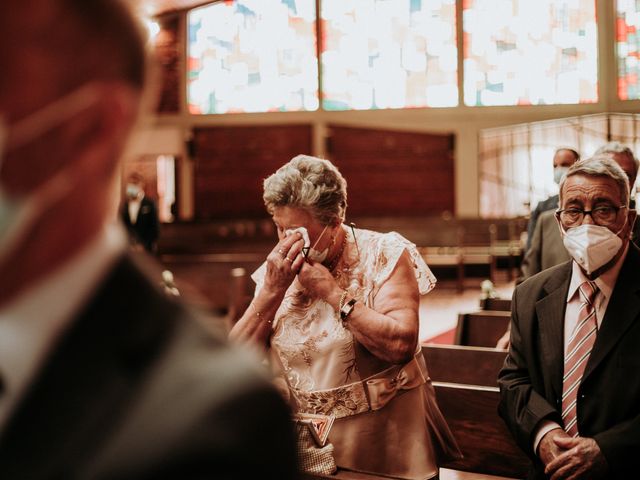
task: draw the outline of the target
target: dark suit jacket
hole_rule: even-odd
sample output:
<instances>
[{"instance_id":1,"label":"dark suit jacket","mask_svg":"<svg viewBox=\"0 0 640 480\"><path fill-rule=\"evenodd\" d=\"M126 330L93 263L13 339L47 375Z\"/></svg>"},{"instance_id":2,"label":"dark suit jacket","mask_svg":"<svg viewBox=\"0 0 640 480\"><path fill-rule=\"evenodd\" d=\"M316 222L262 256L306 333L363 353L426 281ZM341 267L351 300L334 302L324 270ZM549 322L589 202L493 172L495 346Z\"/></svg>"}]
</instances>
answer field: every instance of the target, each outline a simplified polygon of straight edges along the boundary
<instances>
[{"instance_id":1,"label":"dark suit jacket","mask_svg":"<svg viewBox=\"0 0 640 480\"><path fill-rule=\"evenodd\" d=\"M550 210L556 210L558 207L559 199L559 195L553 195L544 200L539 202L534 210L531 214L528 224L527 231L527 251L531 246L531 244L535 229L537 221L541 213Z\"/></svg>"},{"instance_id":2,"label":"dark suit jacket","mask_svg":"<svg viewBox=\"0 0 640 480\"><path fill-rule=\"evenodd\" d=\"M611 469L607 479L629 478L629 472L640 473L640 377L637 373L640 366L640 251L632 243L622 267L578 391L578 426L582 436L594 438L600 447ZM562 424L560 412L561 408L563 365L563 330L566 300L571 274L571 262L567 262L537 274L515 288L512 304L511 341L509 353L499 377L501 396L499 411L519 445L534 461L534 470L529 478L544 478L542 465L532 450L534 431L544 418Z\"/></svg>"},{"instance_id":3,"label":"dark suit jacket","mask_svg":"<svg viewBox=\"0 0 640 480\"><path fill-rule=\"evenodd\" d=\"M128 202L125 202L121 210L121 217L126 227L133 239L144 246L145 250L153 253L159 234L159 223L157 209L155 203L146 196L142 198L140 208L135 223L132 223L129 215Z\"/></svg>"},{"instance_id":4,"label":"dark suit jacket","mask_svg":"<svg viewBox=\"0 0 640 480\"><path fill-rule=\"evenodd\" d=\"M564 246L559 227L556 220L554 211L550 210L541 214L538 218L529 250L526 253L521 266L523 280L543 270L567 261L572 259Z\"/></svg>"},{"instance_id":5,"label":"dark suit jacket","mask_svg":"<svg viewBox=\"0 0 640 480\"><path fill-rule=\"evenodd\" d=\"M0 479L43 480L114 479L294 478L296 469L293 436L287 407L247 354L228 347L220 336L205 330L193 316L158 290L157 283L145 275L132 257L126 256L117 264L59 342L0 436Z\"/></svg>"}]
</instances>

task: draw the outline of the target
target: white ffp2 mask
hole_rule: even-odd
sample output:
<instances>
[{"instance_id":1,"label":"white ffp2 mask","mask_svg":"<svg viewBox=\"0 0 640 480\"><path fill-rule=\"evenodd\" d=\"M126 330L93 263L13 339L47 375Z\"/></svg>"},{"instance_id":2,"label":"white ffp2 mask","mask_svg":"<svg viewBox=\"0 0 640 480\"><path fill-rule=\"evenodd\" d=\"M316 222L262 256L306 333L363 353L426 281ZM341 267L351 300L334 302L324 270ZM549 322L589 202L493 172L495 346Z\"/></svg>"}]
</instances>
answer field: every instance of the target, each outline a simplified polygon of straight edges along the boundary
<instances>
[{"instance_id":1,"label":"white ffp2 mask","mask_svg":"<svg viewBox=\"0 0 640 480\"><path fill-rule=\"evenodd\" d=\"M622 240L618 235L607 228L602 226L591 224L583 224L563 232L563 243L572 258L589 274L590 274L610 261L622 247Z\"/></svg>"}]
</instances>

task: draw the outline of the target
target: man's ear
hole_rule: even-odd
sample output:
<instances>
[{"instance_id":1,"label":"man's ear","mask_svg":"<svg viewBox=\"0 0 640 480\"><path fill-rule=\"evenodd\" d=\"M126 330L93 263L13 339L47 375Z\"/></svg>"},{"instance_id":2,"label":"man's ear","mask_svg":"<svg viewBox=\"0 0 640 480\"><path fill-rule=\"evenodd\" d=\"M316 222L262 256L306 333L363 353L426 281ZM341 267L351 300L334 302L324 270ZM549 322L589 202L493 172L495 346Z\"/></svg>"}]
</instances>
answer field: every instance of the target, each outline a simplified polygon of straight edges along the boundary
<instances>
[{"instance_id":1,"label":"man's ear","mask_svg":"<svg viewBox=\"0 0 640 480\"><path fill-rule=\"evenodd\" d=\"M559 216L560 215L558 215L554 213L554 217L555 219L560 232L562 234L564 230L561 223Z\"/></svg>"},{"instance_id":2,"label":"man's ear","mask_svg":"<svg viewBox=\"0 0 640 480\"><path fill-rule=\"evenodd\" d=\"M97 85L99 91L98 98L95 104L85 116L84 122L76 124L72 134L76 136L75 143L80 157L84 159L81 169L88 175L109 175L114 171L126 146L129 135L137 119L139 103L139 96L135 90L125 84L118 82L108 82Z\"/></svg>"},{"instance_id":3,"label":"man's ear","mask_svg":"<svg viewBox=\"0 0 640 480\"><path fill-rule=\"evenodd\" d=\"M635 223L637 220L637 210L633 209L629 209L628 212L628 218L627 218L629 226L629 238L631 238L633 234L634 230Z\"/></svg>"},{"instance_id":4,"label":"man's ear","mask_svg":"<svg viewBox=\"0 0 640 480\"><path fill-rule=\"evenodd\" d=\"M105 94L101 96L98 106L102 116L101 134L98 138L103 142L100 146L108 157L117 164L127 146L130 135L138 119L140 104L140 94L128 85L118 82L105 84Z\"/></svg>"}]
</instances>

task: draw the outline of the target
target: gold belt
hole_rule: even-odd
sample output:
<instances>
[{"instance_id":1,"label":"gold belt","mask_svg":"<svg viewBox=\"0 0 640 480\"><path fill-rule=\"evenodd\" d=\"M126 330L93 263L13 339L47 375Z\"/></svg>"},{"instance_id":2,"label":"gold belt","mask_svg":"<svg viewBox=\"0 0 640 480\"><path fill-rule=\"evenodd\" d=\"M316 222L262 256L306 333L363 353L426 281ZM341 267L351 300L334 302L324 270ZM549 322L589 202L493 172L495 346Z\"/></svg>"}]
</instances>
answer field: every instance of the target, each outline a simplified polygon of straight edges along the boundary
<instances>
[{"instance_id":1,"label":"gold belt","mask_svg":"<svg viewBox=\"0 0 640 480\"><path fill-rule=\"evenodd\" d=\"M418 360L419 351L414 358L399 369L395 366L389 368L363 380L332 389L323 390L307 391L292 388L292 392L297 402L299 411L305 413L333 415L337 418L341 418L357 414L381 409L398 394L405 390L410 390L426 383L428 376L426 369Z\"/></svg>"}]
</instances>

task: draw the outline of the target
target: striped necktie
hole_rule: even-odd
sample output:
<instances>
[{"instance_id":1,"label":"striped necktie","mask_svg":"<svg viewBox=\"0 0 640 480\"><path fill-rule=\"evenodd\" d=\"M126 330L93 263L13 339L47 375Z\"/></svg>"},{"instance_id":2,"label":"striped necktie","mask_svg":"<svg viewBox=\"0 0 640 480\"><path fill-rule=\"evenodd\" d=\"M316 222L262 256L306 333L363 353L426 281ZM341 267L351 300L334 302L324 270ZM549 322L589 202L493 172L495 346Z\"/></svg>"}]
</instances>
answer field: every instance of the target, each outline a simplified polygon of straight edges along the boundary
<instances>
[{"instance_id":1,"label":"striped necktie","mask_svg":"<svg viewBox=\"0 0 640 480\"><path fill-rule=\"evenodd\" d=\"M594 282L586 281L579 286L579 293L581 300L581 304L576 325L572 335L569 340L564 361L563 392L562 399L562 418L564 422L566 432L573 437L578 436L577 415L576 407L578 388L597 335L597 324L593 302L599 289Z\"/></svg>"}]
</instances>

